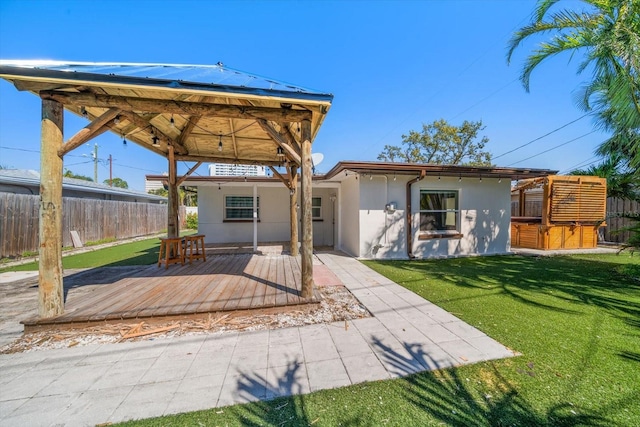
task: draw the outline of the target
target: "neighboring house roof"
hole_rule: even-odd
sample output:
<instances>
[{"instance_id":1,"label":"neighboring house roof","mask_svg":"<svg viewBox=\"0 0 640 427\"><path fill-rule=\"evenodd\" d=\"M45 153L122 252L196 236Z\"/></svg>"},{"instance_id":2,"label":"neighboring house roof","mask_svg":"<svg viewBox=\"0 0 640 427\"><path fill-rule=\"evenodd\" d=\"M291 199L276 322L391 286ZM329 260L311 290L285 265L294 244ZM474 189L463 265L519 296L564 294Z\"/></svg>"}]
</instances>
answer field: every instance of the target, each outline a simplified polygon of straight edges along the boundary
<instances>
[{"instance_id":1,"label":"neighboring house roof","mask_svg":"<svg viewBox=\"0 0 640 427\"><path fill-rule=\"evenodd\" d=\"M156 201L167 201L166 197L159 196L133 190L116 187L111 187L107 185L79 179L65 177L63 180L63 190L79 191L89 193L114 195ZM40 184L40 172L32 170L2 169L0 172L0 184L14 185L39 188Z\"/></svg>"}]
</instances>

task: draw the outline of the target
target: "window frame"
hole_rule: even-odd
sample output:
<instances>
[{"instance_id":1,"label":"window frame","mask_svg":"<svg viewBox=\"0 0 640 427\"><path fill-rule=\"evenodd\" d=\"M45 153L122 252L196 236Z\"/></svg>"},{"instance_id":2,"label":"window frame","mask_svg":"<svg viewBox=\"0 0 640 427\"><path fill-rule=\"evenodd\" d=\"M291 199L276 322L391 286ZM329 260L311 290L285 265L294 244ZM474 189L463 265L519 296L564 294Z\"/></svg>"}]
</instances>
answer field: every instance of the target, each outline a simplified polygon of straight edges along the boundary
<instances>
[{"instance_id":1,"label":"window frame","mask_svg":"<svg viewBox=\"0 0 640 427\"><path fill-rule=\"evenodd\" d=\"M318 196L313 196L312 199L312 220L315 221L321 221L323 220L322 211L322 197ZM320 202L319 206L315 206L314 204L314 200L319 200ZM314 210L319 209L319 215L315 215L315 214Z\"/></svg>"},{"instance_id":2,"label":"window frame","mask_svg":"<svg viewBox=\"0 0 640 427\"><path fill-rule=\"evenodd\" d=\"M419 190L419 198L418 223L419 239L442 238L451 238L462 237L461 230L460 189L426 189L424 188ZM423 229L423 221L422 216L426 213L452 213L455 217L455 225L454 229L443 229L427 230ZM422 205L422 198L423 194L454 194L455 206L453 209L444 207L441 209L421 209Z\"/></svg>"},{"instance_id":3,"label":"window frame","mask_svg":"<svg viewBox=\"0 0 640 427\"><path fill-rule=\"evenodd\" d=\"M224 211L223 220L225 222L242 222L253 221L253 195L225 195L224 200L223 213ZM237 198L250 199L252 204L248 207L244 206L239 207L233 206L228 206L228 198ZM251 210L251 215L248 217L228 217L228 209L235 210ZM257 220L260 221L260 196L258 196L256 201L257 205L256 209L257 213Z\"/></svg>"}]
</instances>

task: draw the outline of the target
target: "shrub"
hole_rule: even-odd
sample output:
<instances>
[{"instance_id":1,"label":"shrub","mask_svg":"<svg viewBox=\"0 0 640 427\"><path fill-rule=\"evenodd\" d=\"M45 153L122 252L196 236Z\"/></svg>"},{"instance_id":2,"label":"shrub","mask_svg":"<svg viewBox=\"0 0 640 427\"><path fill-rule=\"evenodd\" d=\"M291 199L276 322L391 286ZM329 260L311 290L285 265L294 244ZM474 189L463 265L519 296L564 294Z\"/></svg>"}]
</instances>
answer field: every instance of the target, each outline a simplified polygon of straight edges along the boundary
<instances>
[{"instance_id":1,"label":"shrub","mask_svg":"<svg viewBox=\"0 0 640 427\"><path fill-rule=\"evenodd\" d=\"M198 215L195 213L190 213L186 215L186 225L188 229L190 229L197 230L198 226Z\"/></svg>"}]
</instances>

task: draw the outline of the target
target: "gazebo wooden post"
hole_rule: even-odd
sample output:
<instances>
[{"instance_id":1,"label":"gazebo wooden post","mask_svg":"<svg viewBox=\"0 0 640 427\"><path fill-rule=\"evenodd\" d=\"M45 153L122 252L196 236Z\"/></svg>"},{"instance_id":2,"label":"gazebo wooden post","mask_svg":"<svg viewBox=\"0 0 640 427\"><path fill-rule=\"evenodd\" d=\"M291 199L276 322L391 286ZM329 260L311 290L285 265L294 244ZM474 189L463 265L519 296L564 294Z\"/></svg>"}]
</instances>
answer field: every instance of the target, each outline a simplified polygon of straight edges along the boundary
<instances>
[{"instance_id":1,"label":"gazebo wooden post","mask_svg":"<svg viewBox=\"0 0 640 427\"><path fill-rule=\"evenodd\" d=\"M40 188L39 225L39 262L38 311L41 318L47 318L59 315L64 312L62 258L62 194L63 158L57 154L63 145L63 105L57 101L49 100L42 100L41 143Z\"/></svg>"},{"instance_id":2,"label":"gazebo wooden post","mask_svg":"<svg viewBox=\"0 0 640 427\"><path fill-rule=\"evenodd\" d=\"M168 189L168 214L167 237L171 238L175 238L179 237L178 205L179 204L178 189L176 175L177 163L175 157L173 145L168 147L168 168L169 172Z\"/></svg>"},{"instance_id":3,"label":"gazebo wooden post","mask_svg":"<svg viewBox=\"0 0 640 427\"><path fill-rule=\"evenodd\" d=\"M301 258L302 290L302 298L312 299L313 295L313 239L312 216L312 170L311 147L311 124L310 120L301 120L301 161L302 179L301 183L302 231Z\"/></svg>"},{"instance_id":4,"label":"gazebo wooden post","mask_svg":"<svg viewBox=\"0 0 640 427\"><path fill-rule=\"evenodd\" d=\"M299 256L298 241L298 223L297 202L297 198L298 190L297 192L298 180L298 166L292 163L289 167L290 175L290 250L291 256Z\"/></svg>"}]
</instances>

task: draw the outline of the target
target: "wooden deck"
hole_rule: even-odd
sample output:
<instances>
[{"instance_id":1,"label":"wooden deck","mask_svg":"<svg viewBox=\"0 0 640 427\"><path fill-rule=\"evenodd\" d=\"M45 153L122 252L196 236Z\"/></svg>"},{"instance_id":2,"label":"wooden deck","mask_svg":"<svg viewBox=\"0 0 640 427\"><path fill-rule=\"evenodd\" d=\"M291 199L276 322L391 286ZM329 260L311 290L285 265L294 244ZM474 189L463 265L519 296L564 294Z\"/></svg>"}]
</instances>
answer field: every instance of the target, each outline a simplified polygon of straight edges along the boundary
<instances>
[{"instance_id":1,"label":"wooden deck","mask_svg":"<svg viewBox=\"0 0 640 427\"><path fill-rule=\"evenodd\" d=\"M96 286L92 292L75 298L71 294L65 304L65 314L49 319L30 318L24 321L25 331L54 326L88 324L97 322L196 315L243 310L263 309L315 303L319 302L321 298L317 290L312 301L301 298L301 282L300 259L285 255L272 253L264 254L232 254L210 255L207 249L207 261L194 261L191 265L187 262L184 266L172 265L167 269L158 266L142 267L140 271L110 284Z\"/></svg>"}]
</instances>

